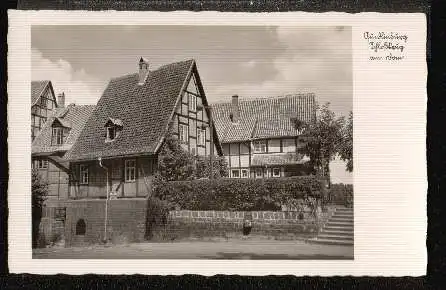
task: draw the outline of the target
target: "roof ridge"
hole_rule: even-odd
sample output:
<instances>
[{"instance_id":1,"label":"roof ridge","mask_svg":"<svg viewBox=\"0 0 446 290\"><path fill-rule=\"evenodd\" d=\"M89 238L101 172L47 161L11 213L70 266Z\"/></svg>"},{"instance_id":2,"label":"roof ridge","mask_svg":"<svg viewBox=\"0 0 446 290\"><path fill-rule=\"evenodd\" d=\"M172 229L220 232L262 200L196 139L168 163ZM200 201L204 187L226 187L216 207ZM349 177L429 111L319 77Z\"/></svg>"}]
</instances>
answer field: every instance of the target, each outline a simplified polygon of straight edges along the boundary
<instances>
[{"instance_id":1,"label":"roof ridge","mask_svg":"<svg viewBox=\"0 0 446 290\"><path fill-rule=\"evenodd\" d=\"M186 60L174 62L167 64L162 65L157 68L154 70L149 70L149 73L152 73L157 71L168 66L186 62L191 61L195 62L195 59L191 58ZM110 78L110 81L114 81L121 80L126 78L131 77L138 75L138 72L133 72L135 73L128 73L124 75L113 77Z\"/></svg>"},{"instance_id":2,"label":"roof ridge","mask_svg":"<svg viewBox=\"0 0 446 290\"><path fill-rule=\"evenodd\" d=\"M290 94L275 96L254 97L253 98L249 97L244 97L239 99L239 101L249 101L262 100L266 100L275 99L273 100L282 99L306 97L311 97L316 95L313 93L296 93L294 94Z\"/></svg>"},{"instance_id":3,"label":"roof ridge","mask_svg":"<svg viewBox=\"0 0 446 290\"><path fill-rule=\"evenodd\" d=\"M310 92L308 93L299 93L289 94L276 96L272 96L252 97L239 97L239 102L248 102L262 100L274 100L289 99L296 98L311 97L315 97L315 93ZM214 102L210 104L212 105L231 104L231 101L225 100L219 100Z\"/></svg>"}]
</instances>

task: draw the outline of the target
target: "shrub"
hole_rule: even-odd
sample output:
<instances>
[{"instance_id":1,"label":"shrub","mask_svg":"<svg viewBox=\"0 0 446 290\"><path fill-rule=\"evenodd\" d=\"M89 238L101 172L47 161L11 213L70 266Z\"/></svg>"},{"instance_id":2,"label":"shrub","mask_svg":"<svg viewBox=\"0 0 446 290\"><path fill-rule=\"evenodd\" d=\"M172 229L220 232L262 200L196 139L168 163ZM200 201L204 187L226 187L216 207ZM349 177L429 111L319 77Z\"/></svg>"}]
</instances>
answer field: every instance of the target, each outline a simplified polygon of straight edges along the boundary
<instances>
[{"instance_id":1,"label":"shrub","mask_svg":"<svg viewBox=\"0 0 446 290\"><path fill-rule=\"evenodd\" d=\"M299 177L256 179L228 179L230 178L193 180L185 181L172 181L168 182L161 180L154 182L154 195L161 200L166 201L170 208L193 210L219 210L242 211L265 210L281 210L281 205L289 205L292 201L309 197L319 197L321 190L320 182L314 177L308 176L304 177Z\"/></svg>"},{"instance_id":2,"label":"shrub","mask_svg":"<svg viewBox=\"0 0 446 290\"><path fill-rule=\"evenodd\" d=\"M33 248L38 247L41 243L41 239L39 239L39 227L42 216L42 208L48 192L48 184L41 177L37 169L33 169L32 172L32 232L32 244Z\"/></svg>"},{"instance_id":3,"label":"shrub","mask_svg":"<svg viewBox=\"0 0 446 290\"><path fill-rule=\"evenodd\" d=\"M197 179L204 178L209 178L210 176L210 160L208 156L204 157L205 156L196 156L196 177ZM228 169L226 159L222 156L214 156L212 161L213 167L213 178L217 178L226 177L228 176Z\"/></svg>"},{"instance_id":4,"label":"shrub","mask_svg":"<svg viewBox=\"0 0 446 290\"><path fill-rule=\"evenodd\" d=\"M188 152L182 149L176 137L170 134L169 134L162 146L158 159L158 170L157 174L162 178L167 181L176 180L187 180L195 178L195 165L194 156Z\"/></svg>"}]
</instances>

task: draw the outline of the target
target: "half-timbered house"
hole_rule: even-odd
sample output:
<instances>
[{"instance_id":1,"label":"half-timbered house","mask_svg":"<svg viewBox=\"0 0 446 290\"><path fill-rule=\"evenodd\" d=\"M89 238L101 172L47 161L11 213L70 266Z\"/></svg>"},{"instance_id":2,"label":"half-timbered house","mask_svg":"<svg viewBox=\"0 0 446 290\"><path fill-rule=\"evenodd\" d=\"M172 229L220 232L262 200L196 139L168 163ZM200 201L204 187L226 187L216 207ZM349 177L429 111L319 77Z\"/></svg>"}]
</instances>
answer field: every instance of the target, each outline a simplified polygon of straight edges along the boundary
<instances>
[{"instance_id":1,"label":"half-timbered house","mask_svg":"<svg viewBox=\"0 0 446 290\"><path fill-rule=\"evenodd\" d=\"M195 155L208 155L212 152L211 147L213 143L213 153L221 156L222 150L215 129L210 123L207 99L198 72L196 62L192 60L178 62L162 66L156 69L149 69L148 59L140 58L137 73L126 75L111 80L75 144L65 157L70 161L70 196L75 199L90 198L105 198L109 192L115 198L130 197L144 197L151 193L152 177L156 170L158 153L168 132L175 134L184 149Z\"/></svg>"},{"instance_id":2,"label":"half-timbered house","mask_svg":"<svg viewBox=\"0 0 446 290\"><path fill-rule=\"evenodd\" d=\"M310 169L307 164L309 158L299 153L298 149L305 144L301 129L296 125L300 122L313 122L316 117L316 103L314 94L310 93L271 98L262 98L239 100L238 95L232 96L231 102L225 103L218 103L213 105L213 116L219 139L222 145L224 154L229 166L229 176L233 178L248 178L283 177L309 174Z\"/></svg>"},{"instance_id":3,"label":"half-timbered house","mask_svg":"<svg viewBox=\"0 0 446 290\"><path fill-rule=\"evenodd\" d=\"M68 180L69 164L63 157L76 141L80 133L91 114L95 106L93 105L79 105L71 104L65 107L64 102L60 100L57 108L53 109L52 116L51 114L32 143L32 167L38 171L42 178L48 185L48 190L47 201L68 200Z\"/></svg>"},{"instance_id":4,"label":"half-timbered house","mask_svg":"<svg viewBox=\"0 0 446 290\"><path fill-rule=\"evenodd\" d=\"M31 135L32 141L36 137L47 120L53 113L58 106L51 81L47 80L43 80L41 81L32 81L31 84Z\"/></svg>"}]
</instances>

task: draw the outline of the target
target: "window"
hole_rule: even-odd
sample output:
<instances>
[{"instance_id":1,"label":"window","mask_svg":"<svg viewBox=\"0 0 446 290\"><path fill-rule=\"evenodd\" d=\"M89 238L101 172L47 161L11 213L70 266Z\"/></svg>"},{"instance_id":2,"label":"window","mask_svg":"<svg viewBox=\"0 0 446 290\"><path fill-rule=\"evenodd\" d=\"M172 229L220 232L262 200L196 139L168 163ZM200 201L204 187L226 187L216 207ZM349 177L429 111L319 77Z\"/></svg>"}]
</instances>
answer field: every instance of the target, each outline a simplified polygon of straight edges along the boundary
<instances>
[{"instance_id":1,"label":"window","mask_svg":"<svg viewBox=\"0 0 446 290\"><path fill-rule=\"evenodd\" d=\"M80 219L76 224L76 235L85 235L86 231L86 224L84 220L82 219Z\"/></svg>"},{"instance_id":2,"label":"window","mask_svg":"<svg viewBox=\"0 0 446 290\"><path fill-rule=\"evenodd\" d=\"M244 178L248 178L249 177L248 170L246 169L242 169L241 172L241 177Z\"/></svg>"},{"instance_id":3,"label":"window","mask_svg":"<svg viewBox=\"0 0 446 290\"><path fill-rule=\"evenodd\" d=\"M239 170L231 170L232 177L235 178L239 178L240 177L240 173Z\"/></svg>"},{"instance_id":4,"label":"window","mask_svg":"<svg viewBox=\"0 0 446 290\"><path fill-rule=\"evenodd\" d=\"M188 125L180 124L179 127L179 136L180 142L187 143L188 143L189 136L188 135Z\"/></svg>"},{"instance_id":5,"label":"window","mask_svg":"<svg viewBox=\"0 0 446 290\"><path fill-rule=\"evenodd\" d=\"M111 126L107 127L107 141L111 141L115 139L116 137L116 127L114 126Z\"/></svg>"},{"instance_id":6,"label":"window","mask_svg":"<svg viewBox=\"0 0 446 290\"><path fill-rule=\"evenodd\" d=\"M257 168L256 171L256 177L258 178L262 178L263 177L263 173L261 168Z\"/></svg>"},{"instance_id":7,"label":"window","mask_svg":"<svg viewBox=\"0 0 446 290\"><path fill-rule=\"evenodd\" d=\"M273 168L273 177L280 177L280 168Z\"/></svg>"},{"instance_id":8,"label":"window","mask_svg":"<svg viewBox=\"0 0 446 290\"><path fill-rule=\"evenodd\" d=\"M48 160L44 159L41 159L37 160L37 168L40 169L47 169L48 167Z\"/></svg>"},{"instance_id":9,"label":"window","mask_svg":"<svg viewBox=\"0 0 446 290\"><path fill-rule=\"evenodd\" d=\"M204 146L205 145L206 131L207 130L199 129L197 131L197 144L200 145Z\"/></svg>"},{"instance_id":10,"label":"window","mask_svg":"<svg viewBox=\"0 0 446 290\"><path fill-rule=\"evenodd\" d=\"M88 184L89 180L89 176L88 167L87 165L80 165L80 183L83 184Z\"/></svg>"},{"instance_id":11,"label":"window","mask_svg":"<svg viewBox=\"0 0 446 290\"><path fill-rule=\"evenodd\" d=\"M42 107L46 107L47 105L47 98L46 98L42 96L41 99L41 103Z\"/></svg>"},{"instance_id":12,"label":"window","mask_svg":"<svg viewBox=\"0 0 446 290\"><path fill-rule=\"evenodd\" d=\"M52 144L55 145L62 145L63 143L63 128L59 127L52 129Z\"/></svg>"},{"instance_id":13,"label":"window","mask_svg":"<svg viewBox=\"0 0 446 290\"><path fill-rule=\"evenodd\" d=\"M195 95L191 94L189 94L189 109L192 111L196 111L197 104L197 100Z\"/></svg>"},{"instance_id":14,"label":"window","mask_svg":"<svg viewBox=\"0 0 446 290\"><path fill-rule=\"evenodd\" d=\"M266 141L264 140L260 140L262 141L254 141L254 152L257 153L265 153L266 151Z\"/></svg>"},{"instance_id":15,"label":"window","mask_svg":"<svg viewBox=\"0 0 446 290\"><path fill-rule=\"evenodd\" d=\"M134 182L136 179L136 161L134 160L126 160L125 163L125 181L128 182Z\"/></svg>"}]
</instances>

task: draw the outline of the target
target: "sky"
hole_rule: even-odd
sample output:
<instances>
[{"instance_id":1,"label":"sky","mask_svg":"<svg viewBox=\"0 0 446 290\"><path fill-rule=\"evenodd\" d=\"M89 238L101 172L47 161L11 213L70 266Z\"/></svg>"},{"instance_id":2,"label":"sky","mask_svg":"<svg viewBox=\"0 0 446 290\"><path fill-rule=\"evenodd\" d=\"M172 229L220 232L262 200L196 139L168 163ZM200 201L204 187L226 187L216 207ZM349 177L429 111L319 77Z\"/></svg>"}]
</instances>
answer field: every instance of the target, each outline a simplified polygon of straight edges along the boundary
<instances>
[{"instance_id":1,"label":"sky","mask_svg":"<svg viewBox=\"0 0 446 290\"><path fill-rule=\"evenodd\" d=\"M150 69L155 69L161 65L193 58L196 62L206 95L210 103L229 101L231 96L236 94L243 98L280 96L286 94L313 92L319 104L330 102L330 108L339 116L347 116L352 109L352 62L351 27L293 27L271 26L78 26L33 26L31 31L32 71L32 80L51 80L56 94L64 92L66 96L66 103L87 104L96 104L108 82L112 78L136 72L138 60L142 56L149 60ZM345 174L343 164L338 162L334 179L351 183L351 174Z\"/></svg>"}]
</instances>

